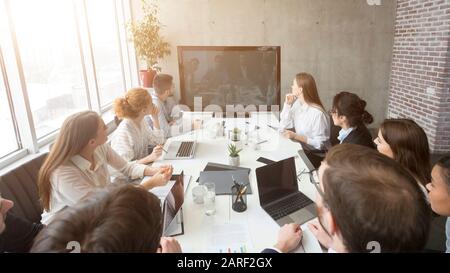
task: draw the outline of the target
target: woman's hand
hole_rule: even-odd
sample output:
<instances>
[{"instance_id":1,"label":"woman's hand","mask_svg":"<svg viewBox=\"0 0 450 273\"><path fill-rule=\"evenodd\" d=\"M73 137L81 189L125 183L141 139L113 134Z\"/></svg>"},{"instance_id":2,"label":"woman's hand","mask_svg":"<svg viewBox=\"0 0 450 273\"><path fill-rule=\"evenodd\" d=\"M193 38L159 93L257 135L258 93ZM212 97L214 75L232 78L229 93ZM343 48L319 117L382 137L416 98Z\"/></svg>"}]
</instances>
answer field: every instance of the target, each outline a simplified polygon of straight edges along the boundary
<instances>
[{"instance_id":1,"label":"woman's hand","mask_svg":"<svg viewBox=\"0 0 450 273\"><path fill-rule=\"evenodd\" d=\"M284 130L283 135L285 137L289 139L295 139L296 133L293 132L289 130Z\"/></svg>"},{"instance_id":2,"label":"woman's hand","mask_svg":"<svg viewBox=\"0 0 450 273\"><path fill-rule=\"evenodd\" d=\"M165 167L160 167L157 173L155 174L150 178L144 181L142 181L140 185L144 187L144 188L148 190L155 187L159 186L163 186L167 184L171 177L172 176L173 168L172 166L163 166Z\"/></svg>"},{"instance_id":3,"label":"woman's hand","mask_svg":"<svg viewBox=\"0 0 450 273\"><path fill-rule=\"evenodd\" d=\"M148 163L156 161L162 154L162 146L160 145L156 145L158 146L155 146L151 154L146 157L146 158L148 161Z\"/></svg>"},{"instance_id":4,"label":"woman's hand","mask_svg":"<svg viewBox=\"0 0 450 273\"><path fill-rule=\"evenodd\" d=\"M287 94L286 95L285 100L286 104L291 105L294 103L297 98L297 96L291 93Z\"/></svg>"}]
</instances>

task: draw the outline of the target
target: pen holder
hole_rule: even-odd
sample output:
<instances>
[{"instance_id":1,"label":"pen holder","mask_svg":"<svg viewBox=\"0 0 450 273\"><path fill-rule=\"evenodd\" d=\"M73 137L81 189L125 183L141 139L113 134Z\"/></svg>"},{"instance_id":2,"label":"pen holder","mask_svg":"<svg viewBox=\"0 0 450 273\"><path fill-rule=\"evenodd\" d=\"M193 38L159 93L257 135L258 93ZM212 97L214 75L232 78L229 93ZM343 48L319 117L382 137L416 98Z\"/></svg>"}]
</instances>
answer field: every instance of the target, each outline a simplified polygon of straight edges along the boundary
<instances>
[{"instance_id":1,"label":"pen holder","mask_svg":"<svg viewBox=\"0 0 450 273\"><path fill-rule=\"evenodd\" d=\"M232 209L237 212L242 212L246 210L247 208L247 197L246 186L238 185L237 184L232 186L231 190L232 194Z\"/></svg>"}]
</instances>

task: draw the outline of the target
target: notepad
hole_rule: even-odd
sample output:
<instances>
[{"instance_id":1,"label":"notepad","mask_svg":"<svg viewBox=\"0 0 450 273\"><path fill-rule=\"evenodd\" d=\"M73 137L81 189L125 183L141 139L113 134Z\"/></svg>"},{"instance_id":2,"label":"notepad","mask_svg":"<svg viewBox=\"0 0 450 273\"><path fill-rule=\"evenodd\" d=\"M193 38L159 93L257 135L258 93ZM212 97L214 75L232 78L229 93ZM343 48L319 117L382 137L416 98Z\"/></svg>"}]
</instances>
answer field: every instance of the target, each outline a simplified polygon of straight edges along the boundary
<instances>
[{"instance_id":1,"label":"notepad","mask_svg":"<svg viewBox=\"0 0 450 273\"><path fill-rule=\"evenodd\" d=\"M209 182L211 182L215 184L216 195L231 195L231 187L234 185L233 176L236 182L242 185L247 185L247 194L251 194L252 192L249 182L249 175L247 170L228 170L226 171L204 171L200 173L199 184L203 184Z\"/></svg>"}]
</instances>

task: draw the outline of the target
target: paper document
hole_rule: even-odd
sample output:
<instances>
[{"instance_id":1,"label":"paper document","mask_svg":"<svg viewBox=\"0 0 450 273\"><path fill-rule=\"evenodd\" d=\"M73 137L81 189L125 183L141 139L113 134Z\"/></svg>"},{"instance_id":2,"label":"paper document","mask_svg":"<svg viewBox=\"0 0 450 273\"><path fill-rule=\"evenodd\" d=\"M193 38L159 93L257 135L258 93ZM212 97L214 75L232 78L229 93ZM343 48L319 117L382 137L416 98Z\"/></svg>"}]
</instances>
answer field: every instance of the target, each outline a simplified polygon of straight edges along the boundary
<instances>
[{"instance_id":1,"label":"paper document","mask_svg":"<svg viewBox=\"0 0 450 273\"><path fill-rule=\"evenodd\" d=\"M209 247L207 252L212 253L245 253L252 252L253 248L251 243L249 234L248 229L246 226L239 224L224 224L222 225L217 225L213 226L209 239Z\"/></svg>"}]
</instances>

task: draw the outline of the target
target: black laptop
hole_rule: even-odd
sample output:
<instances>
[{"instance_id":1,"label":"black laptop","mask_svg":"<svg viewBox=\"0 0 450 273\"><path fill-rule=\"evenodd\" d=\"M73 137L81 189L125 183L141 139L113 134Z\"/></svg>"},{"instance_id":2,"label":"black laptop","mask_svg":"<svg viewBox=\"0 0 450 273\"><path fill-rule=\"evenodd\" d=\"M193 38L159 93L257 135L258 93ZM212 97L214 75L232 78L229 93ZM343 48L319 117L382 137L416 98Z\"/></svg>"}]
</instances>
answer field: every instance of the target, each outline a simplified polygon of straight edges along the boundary
<instances>
[{"instance_id":1,"label":"black laptop","mask_svg":"<svg viewBox=\"0 0 450 273\"><path fill-rule=\"evenodd\" d=\"M256 169L256 173L260 204L265 211L281 226L288 223L295 223L302 224L316 217L316 207L313 201L299 191L294 156L277 162L266 165Z\"/></svg>"}]
</instances>

